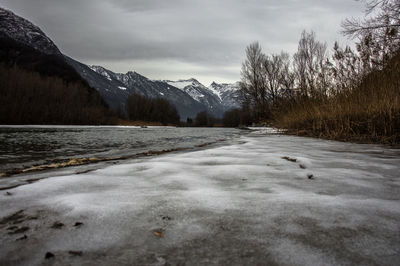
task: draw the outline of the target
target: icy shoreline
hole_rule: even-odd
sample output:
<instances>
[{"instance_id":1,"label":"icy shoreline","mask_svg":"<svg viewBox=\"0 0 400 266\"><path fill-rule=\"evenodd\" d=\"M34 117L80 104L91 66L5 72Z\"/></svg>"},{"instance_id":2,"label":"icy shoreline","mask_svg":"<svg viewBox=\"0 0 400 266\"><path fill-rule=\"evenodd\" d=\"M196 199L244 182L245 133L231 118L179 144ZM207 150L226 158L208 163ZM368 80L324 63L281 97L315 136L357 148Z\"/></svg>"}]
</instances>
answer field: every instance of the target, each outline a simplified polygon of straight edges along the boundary
<instances>
[{"instance_id":1,"label":"icy shoreline","mask_svg":"<svg viewBox=\"0 0 400 266\"><path fill-rule=\"evenodd\" d=\"M193 149L236 137L244 132L237 129L219 128L188 128L154 127L140 128L142 127L95 126L0 126L0 177L8 177L30 172L36 172L46 170L104 162L113 162L147 156L151 156L173 151L180 151ZM5 186L0 186L1 190Z\"/></svg>"},{"instance_id":2,"label":"icy shoreline","mask_svg":"<svg viewBox=\"0 0 400 266\"><path fill-rule=\"evenodd\" d=\"M231 145L190 152L163 155L151 158L142 158L77 175L64 174L0 193L0 264L38 265L42 264L161 265L185 263L189 265L342 265L347 264L370 265L396 265L400 259L400 151L375 145L363 145L256 132L241 137ZM45 260L47 252L55 256Z\"/></svg>"}]
</instances>

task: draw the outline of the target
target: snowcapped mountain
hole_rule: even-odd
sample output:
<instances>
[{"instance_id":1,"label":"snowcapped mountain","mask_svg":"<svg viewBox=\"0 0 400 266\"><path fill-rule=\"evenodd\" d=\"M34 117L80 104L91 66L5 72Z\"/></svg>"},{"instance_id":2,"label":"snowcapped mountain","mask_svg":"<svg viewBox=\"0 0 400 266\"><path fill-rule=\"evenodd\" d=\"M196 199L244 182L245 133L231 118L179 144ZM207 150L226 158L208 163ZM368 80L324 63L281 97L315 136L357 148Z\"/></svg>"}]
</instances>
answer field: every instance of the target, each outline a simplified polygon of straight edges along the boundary
<instances>
[{"instance_id":1,"label":"snowcapped mountain","mask_svg":"<svg viewBox=\"0 0 400 266\"><path fill-rule=\"evenodd\" d=\"M134 93L140 94L152 98L162 98L166 99L176 106L182 121L189 117L194 118L198 112L200 112L208 109L205 106L197 102L193 99L185 92L175 87L159 81L153 81L135 72L129 72L125 74L119 73L115 73L101 66L88 66L72 59L66 56L67 61L71 64L92 87L96 88L112 109L116 110L120 108L124 110L126 101L129 96Z\"/></svg>"},{"instance_id":2,"label":"snowcapped mountain","mask_svg":"<svg viewBox=\"0 0 400 266\"><path fill-rule=\"evenodd\" d=\"M192 78L193 79L173 81L165 80L165 82L170 85L178 88L187 93L195 100L207 106L210 111L210 113L220 118L224 112L234 108L240 108L240 103L239 82L234 83L230 84L225 83L221 84L214 82L208 87L206 87L197 80Z\"/></svg>"},{"instance_id":3,"label":"snowcapped mountain","mask_svg":"<svg viewBox=\"0 0 400 266\"><path fill-rule=\"evenodd\" d=\"M238 82L231 84L225 84L227 83L219 84L214 82L207 88L211 91L216 95L217 95L221 102L223 106L225 111L230 110L228 109L239 108L240 106L240 95L239 88L240 90L239 82Z\"/></svg>"},{"instance_id":4,"label":"snowcapped mountain","mask_svg":"<svg viewBox=\"0 0 400 266\"><path fill-rule=\"evenodd\" d=\"M225 111L218 96L212 91L195 79L194 78L186 80L172 81L166 80L164 82L171 86L178 88L183 91L190 95L194 100L202 104L207 107L208 111L212 114L217 117L221 117Z\"/></svg>"},{"instance_id":5,"label":"snowcapped mountain","mask_svg":"<svg viewBox=\"0 0 400 266\"><path fill-rule=\"evenodd\" d=\"M189 117L194 118L198 112L206 111L217 117L222 117L223 113L232 108L239 106L238 100L237 85L233 84L218 84L214 83L208 88L195 79L172 81L153 81L135 72L129 72L125 74L119 73L115 73L101 66L89 66L75 60L67 56L63 55L50 38L38 27L27 20L16 15L13 12L0 8L0 39L6 40L10 39L49 56L57 58L61 65L68 63L74 69L71 69L73 75L82 77L91 87L96 89L108 105L115 110L119 109L124 110L126 101L129 96L134 93L140 94L152 98L158 97L166 99L176 106L182 121ZM46 70L53 72L58 70L53 67Z\"/></svg>"},{"instance_id":6,"label":"snowcapped mountain","mask_svg":"<svg viewBox=\"0 0 400 266\"><path fill-rule=\"evenodd\" d=\"M0 7L0 34L8 37L23 44L33 48L47 54L57 55L61 55L61 53L57 47L46 35L41 29L25 19L16 15L12 12L8 10L4 9Z\"/></svg>"}]
</instances>

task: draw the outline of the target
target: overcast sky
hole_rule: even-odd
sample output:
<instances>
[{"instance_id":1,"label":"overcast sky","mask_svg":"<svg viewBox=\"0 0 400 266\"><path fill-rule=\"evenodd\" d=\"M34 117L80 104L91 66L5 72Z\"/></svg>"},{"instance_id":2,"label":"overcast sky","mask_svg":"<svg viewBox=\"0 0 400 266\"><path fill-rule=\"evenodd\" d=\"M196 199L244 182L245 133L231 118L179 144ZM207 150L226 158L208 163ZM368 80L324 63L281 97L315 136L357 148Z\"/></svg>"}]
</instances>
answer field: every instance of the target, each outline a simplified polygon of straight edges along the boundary
<instances>
[{"instance_id":1,"label":"overcast sky","mask_svg":"<svg viewBox=\"0 0 400 266\"><path fill-rule=\"evenodd\" d=\"M28 19L40 27L57 45L64 53L87 64L98 64L117 72L125 72L133 70L146 76L151 79L183 79L193 77L208 85L213 81L222 82L239 81L241 64L245 56L245 49L248 44L258 40L266 53L279 53L282 49L292 54L296 51L299 38L303 29L315 31L319 40L326 42L330 48L336 39L345 44L348 40L340 35L340 22L347 17L361 17L363 9L362 3L352 0L0 0L1 6L11 10L17 14Z\"/></svg>"}]
</instances>

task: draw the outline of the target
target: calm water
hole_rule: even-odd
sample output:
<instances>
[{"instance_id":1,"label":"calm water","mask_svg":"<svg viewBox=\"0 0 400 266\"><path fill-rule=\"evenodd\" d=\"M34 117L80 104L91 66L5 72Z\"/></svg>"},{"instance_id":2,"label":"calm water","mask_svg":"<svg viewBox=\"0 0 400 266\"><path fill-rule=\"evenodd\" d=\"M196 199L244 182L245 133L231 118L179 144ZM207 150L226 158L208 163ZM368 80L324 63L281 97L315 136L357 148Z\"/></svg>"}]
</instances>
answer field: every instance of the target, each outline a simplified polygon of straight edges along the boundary
<instances>
[{"instance_id":1,"label":"calm water","mask_svg":"<svg viewBox=\"0 0 400 266\"><path fill-rule=\"evenodd\" d=\"M19 168L26 167L38 164L42 164L61 159L95 157L101 158L119 156L128 156L147 151L157 151L174 148L190 148L200 144L216 142L223 140L228 139L240 134L240 130L232 129L210 128L181 128L159 127L142 128L134 127L107 127L47 126L38 126L10 127L2 126L0 129L0 170L8 170L14 168Z\"/></svg>"}]
</instances>

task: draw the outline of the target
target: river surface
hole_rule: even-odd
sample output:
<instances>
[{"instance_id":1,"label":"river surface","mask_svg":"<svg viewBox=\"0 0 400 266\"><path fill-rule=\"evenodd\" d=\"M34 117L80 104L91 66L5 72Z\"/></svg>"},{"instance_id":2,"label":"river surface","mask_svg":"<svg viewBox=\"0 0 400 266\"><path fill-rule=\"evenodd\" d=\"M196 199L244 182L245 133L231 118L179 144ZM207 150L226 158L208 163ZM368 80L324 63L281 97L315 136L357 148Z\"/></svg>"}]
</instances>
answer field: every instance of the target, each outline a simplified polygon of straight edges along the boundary
<instances>
[{"instance_id":1,"label":"river surface","mask_svg":"<svg viewBox=\"0 0 400 266\"><path fill-rule=\"evenodd\" d=\"M229 139L240 134L240 130L234 129L212 128L190 128L156 127L143 128L137 127L101 126L0 126L0 171L5 171L17 168L26 168L31 166L49 163L54 161L75 158L87 158L92 157L103 158L129 156L150 151L159 151L173 149L190 148Z\"/></svg>"}]
</instances>

